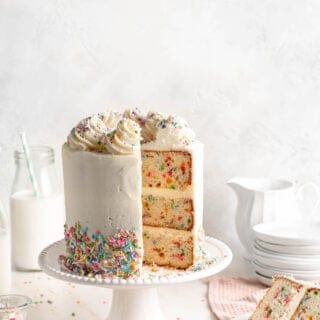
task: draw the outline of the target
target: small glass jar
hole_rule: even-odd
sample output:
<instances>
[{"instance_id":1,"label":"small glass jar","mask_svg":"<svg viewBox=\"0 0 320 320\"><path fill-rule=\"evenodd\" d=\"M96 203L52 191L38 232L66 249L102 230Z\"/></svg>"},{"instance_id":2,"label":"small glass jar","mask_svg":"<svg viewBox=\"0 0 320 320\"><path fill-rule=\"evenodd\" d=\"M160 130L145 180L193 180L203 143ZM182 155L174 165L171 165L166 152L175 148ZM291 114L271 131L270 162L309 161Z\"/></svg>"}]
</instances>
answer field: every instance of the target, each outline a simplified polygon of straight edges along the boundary
<instances>
[{"instance_id":1,"label":"small glass jar","mask_svg":"<svg viewBox=\"0 0 320 320\"><path fill-rule=\"evenodd\" d=\"M23 151L15 151L14 156L16 167L16 171L10 199L12 246L13 261L16 268L24 270L40 270L38 264L38 257L40 253L45 247L54 242L63 238L63 226L65 222L65 212L63 196L58 186L55 169L55 163L54 150L46 146L35 146L30 148L30 160L33 166L35 179L38 187L38 193L36 196L30 176L25 155Z\"/></svg>"},{"instance_id":2,"label":"small glass jar","mask_svg":"<svg viewBox=\"0 0 320 320\"><path fill-rule=\"evenodd\" d=\"M11 319L20 320L26 320L27 318L27 312L32 302L32 301L29 297L21 295L2 295L4 296L0 296L0 320L13 320Z\"/></svg>"}]
</instances>

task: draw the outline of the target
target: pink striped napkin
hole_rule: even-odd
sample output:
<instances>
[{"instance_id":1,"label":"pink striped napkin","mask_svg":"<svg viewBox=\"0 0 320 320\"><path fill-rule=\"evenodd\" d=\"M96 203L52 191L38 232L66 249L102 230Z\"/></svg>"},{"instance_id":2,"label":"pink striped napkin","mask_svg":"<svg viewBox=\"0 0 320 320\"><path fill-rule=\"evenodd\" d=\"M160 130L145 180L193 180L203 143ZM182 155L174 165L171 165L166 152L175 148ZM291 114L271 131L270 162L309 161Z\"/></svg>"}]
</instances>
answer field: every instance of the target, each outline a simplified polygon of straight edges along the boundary
<instances>
[{"instance_id":1,"label":"pink striped napkin","mask_svg":"<svg viewBox=\"0 0 320 320\"><path fill-rule=\"evenodd\" d=\"M229 320L239 316L253 312L257 304L265 293L267 287L261 284L256 280L238 278L216 277L211 280L209 284L208 297L209 303L213 312L219 320Z\"/></svg>"}]
</instances>

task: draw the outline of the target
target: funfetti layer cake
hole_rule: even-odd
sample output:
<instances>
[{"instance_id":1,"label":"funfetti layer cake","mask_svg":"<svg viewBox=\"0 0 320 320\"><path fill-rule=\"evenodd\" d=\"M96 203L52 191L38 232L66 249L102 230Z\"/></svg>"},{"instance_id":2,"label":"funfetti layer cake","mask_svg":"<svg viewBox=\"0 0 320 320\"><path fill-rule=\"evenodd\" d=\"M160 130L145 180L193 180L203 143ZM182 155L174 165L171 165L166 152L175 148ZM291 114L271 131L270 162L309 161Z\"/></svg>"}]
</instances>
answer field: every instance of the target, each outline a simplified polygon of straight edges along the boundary
<instances>
[{"instance_id":1,"label":"funfetti layer cake","mask_svg":"<svg viewBox=\"0 0 320 320\"><path fill-rule=\"evenodd\" d=\"M205 261L202 246L203 236L202 225L203 203L203 145L194 139L194 133L182 118L152 112L145 116L136 109L122 113L110 112L96 115L83 119L69 134L67 143L62 148L67 219L65 236L66 240L66 254L61 261L67 269L76 274L109 277L115 276L127 278L139 274L142 262L184 269L191 267L196 270L203 267Z\"/></svg>"}]
</instances>

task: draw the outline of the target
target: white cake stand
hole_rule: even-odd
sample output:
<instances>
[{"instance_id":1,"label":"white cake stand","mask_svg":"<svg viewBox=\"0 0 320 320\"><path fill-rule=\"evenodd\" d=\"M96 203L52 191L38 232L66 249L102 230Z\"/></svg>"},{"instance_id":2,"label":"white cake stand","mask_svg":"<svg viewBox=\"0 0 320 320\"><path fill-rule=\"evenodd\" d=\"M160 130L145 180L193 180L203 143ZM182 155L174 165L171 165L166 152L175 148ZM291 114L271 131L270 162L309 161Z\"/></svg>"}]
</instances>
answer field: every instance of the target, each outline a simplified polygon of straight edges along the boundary
<instances>
[{"instance_id":1,"label":"white cake stand","mask_svg":"<svg viewBox=\"0 0 320 320\"><path fill-rule=\"evenodd\" d=\"M159 268L155 272L151 267L143 266L140 277L126 280L117 278L109 279L100 279L74 275L62 269L58 261L58 256L65 253L65 241L63 240L54 243L42 251L39 257L39 265L44 272L53 277L62 280L79 284L85 284L109 288L113 288L113 298L111 310L107 320L162 320L166 319L161 310L158 297L157 287L161 285L170 285L192 281L208 277L218 273L225 269L230 263L232 259L232 252L225 244L220 241L206 236L205 246L208 256L208 261L205 268L199 271L185 271L173 270L165 268Z\"/></svg>"}]
</instances>

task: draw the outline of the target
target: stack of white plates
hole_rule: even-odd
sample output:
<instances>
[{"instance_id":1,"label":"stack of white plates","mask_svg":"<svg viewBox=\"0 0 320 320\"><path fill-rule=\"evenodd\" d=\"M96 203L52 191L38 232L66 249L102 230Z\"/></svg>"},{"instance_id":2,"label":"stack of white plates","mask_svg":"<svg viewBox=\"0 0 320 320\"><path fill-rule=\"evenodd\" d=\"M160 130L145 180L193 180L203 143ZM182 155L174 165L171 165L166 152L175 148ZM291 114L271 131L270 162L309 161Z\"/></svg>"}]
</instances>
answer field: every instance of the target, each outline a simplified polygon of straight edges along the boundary
<instances>
[{"instance_id":1,"label":"stack of white plates","mask_svg":"<svg viewBox=\"0 0 320 320\"><path fill-rule=\"evenodd\" d=\"M280 222L274 222L258 224L253 227L255 238L253 248L253 266L259 280L265 284L270 285L272 277L276 275L285 275L293 277L297 279L309 281L320 280L320 222L310 222L297 221L288 223Z\"/></svg>"}]
</instances>

